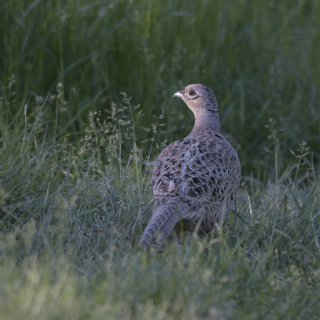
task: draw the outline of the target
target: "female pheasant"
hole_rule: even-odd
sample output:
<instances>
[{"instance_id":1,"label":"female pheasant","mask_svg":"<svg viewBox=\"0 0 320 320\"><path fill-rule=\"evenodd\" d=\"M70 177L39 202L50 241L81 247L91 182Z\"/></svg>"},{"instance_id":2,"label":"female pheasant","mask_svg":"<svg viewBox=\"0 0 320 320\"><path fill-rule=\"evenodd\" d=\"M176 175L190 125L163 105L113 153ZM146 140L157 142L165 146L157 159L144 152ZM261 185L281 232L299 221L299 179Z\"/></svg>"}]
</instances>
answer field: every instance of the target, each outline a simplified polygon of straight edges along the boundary
<instances>
[{"instance_id":1,"label":"female pheasant","mask_svg":"<svg viewBox=\"0 0 320 320\"><path fill-rule=\"evenodd\" d=\"M152 216L139 242L140 247L145 248L151 243L161 246L165 238L174 229L179 229L182 225L184 230L192 232L197 225L205 232L209 231L217 224L222 224L233 206L239 188L241 171L240 163L237 153L234 149L220 132L220 124L217 101L213 92L206 86L199 84L190 84L182 91L175 92L174 97L179 97L184 101L194 114L195 122L192 132L185 138L171 144L162 151L156 162L152 177L152 187L155 203Z\"/></svg>"}]
</instances>

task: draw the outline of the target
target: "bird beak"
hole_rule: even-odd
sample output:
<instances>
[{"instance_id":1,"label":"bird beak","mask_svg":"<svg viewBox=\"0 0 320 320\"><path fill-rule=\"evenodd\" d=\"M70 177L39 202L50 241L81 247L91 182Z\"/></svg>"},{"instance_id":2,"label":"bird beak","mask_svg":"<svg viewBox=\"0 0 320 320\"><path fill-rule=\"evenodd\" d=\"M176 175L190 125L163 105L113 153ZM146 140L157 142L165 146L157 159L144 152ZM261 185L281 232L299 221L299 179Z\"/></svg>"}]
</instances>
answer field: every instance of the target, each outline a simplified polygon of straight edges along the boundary
<instances>
[{"instance_id":1,"label":"bird beak","mask_svg":"<svg viewBox=\"0 0 320 320\"><path fill-rule=\"evenodd\" d=\"M174 97L181 97L179 98L183 97L183 92L181 91L176 92L173 96Z\"/></svg>"}]
</instances>

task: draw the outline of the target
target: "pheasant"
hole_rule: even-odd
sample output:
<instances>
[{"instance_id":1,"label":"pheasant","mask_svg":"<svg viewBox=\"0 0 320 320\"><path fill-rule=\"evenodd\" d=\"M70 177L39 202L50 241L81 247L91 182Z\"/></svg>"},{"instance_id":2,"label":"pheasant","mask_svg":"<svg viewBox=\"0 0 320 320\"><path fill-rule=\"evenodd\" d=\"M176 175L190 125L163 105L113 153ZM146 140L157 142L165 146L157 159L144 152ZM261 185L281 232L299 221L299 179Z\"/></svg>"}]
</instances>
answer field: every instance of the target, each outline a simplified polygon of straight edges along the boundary
<instances>
[{"instance_id":1,"label":"pheasant","mask_svg":"<svg viewBox=\"0 0 320 320\"><path fill-rule=\"evenodd\" d=\"M182 226L184 231L194 232L198 228L204 232L208 232L217 224L221 225L225 220L235 201L240 182L241 168L237 152L220 132L220 123L218 111L218 105L214 93L206 86L199 84L191 84L181 91L176 92L174 96L182 99L195 115L195 123L193 129L187 137L172 143L163 150L156 161L153 172L151 184L155 203L152 216L139 242L140 246L145 249L152 243L158 247L162 246L164 240L173 230L179 232Z\"/></svg>"}]
</instances>

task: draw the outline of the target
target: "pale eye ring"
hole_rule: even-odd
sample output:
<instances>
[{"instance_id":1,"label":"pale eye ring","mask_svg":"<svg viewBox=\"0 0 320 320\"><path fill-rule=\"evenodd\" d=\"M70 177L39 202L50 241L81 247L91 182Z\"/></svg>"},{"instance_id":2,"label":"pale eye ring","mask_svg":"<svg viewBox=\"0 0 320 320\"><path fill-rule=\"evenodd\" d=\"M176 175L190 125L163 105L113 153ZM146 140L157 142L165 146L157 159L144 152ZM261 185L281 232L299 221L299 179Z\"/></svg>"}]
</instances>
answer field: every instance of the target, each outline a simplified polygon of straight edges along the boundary
<instances>
[{"instance_id":1,"label":"pale eye ring","mask_svg":"<svg viewBox=\"0 0 320 320\"><path fill-rule=\"evenodd\" d=\"M189 95L191 95L191 96L195 94L195 91L192 89L189 90Z\"/></svg>"}]
</instances>

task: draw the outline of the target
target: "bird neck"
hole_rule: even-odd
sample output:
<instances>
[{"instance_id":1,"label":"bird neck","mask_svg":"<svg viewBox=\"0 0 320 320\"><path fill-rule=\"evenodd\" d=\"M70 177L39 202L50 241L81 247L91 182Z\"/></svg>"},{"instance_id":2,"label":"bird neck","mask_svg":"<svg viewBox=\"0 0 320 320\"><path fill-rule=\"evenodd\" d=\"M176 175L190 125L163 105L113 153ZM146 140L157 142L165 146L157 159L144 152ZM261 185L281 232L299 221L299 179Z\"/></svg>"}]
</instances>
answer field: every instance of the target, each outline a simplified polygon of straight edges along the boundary
<instances>
[{"instance_id":1,"label":"bird neck","mask_svg":"<svg viewBox=\"0 0 320 320\"><path fill-rule=\"evenodd\" d=\"M195 123L192 131L191 134L197 133L202 130L206 130L213 131L219 133L220 131L220 122L219 115L217 111L216 112L208 111L206 110L205 112L197 113L194 112L195 118Z\"/></svg>"}]
</instances>

